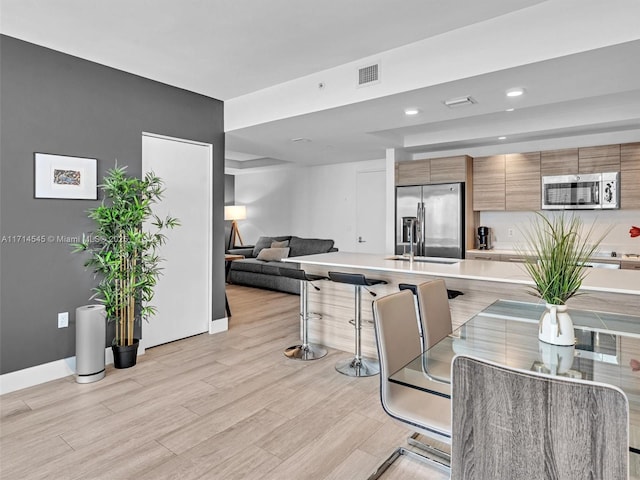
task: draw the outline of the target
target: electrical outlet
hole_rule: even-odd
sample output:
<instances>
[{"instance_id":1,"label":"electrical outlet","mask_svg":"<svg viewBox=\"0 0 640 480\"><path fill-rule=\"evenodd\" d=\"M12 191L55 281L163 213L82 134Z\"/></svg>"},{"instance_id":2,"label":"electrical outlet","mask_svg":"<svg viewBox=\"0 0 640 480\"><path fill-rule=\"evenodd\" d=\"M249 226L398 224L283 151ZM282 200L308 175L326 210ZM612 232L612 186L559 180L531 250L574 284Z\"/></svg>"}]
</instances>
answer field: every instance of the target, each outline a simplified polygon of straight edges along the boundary
<instances>
[{"instance_id":1,"label":"electrical outlet","mask_svg":"<svg viewBox=\"0 0 640 480\"><path fill-rule=\"evenodd\" d=\"M63 313L58 313L58 328L64 328L68 327L69 321L69 316L68 312L61 312Z\"/></svg>"},{"instance_id":2,"label":"electrical outlet","mask_svg":"<svg viewBox=\"0 0 640 480\"><path fill-rule=\"evenodd\" d=\"M508 231L508 237L511 237L509 238L513 237L513 228L509 228Z\"/></svg>"}]
</instances>

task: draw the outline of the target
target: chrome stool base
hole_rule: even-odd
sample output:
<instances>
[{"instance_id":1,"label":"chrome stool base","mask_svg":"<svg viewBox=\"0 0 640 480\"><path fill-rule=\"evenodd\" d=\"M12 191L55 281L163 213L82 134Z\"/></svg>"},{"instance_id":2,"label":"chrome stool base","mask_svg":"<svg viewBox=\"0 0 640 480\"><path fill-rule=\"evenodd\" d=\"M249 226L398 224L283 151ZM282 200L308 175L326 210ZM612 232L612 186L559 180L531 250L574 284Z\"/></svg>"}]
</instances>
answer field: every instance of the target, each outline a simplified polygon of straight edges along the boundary
<instances>
[{"instance_id":1,"label":"chrome stool base","mask_svg":"<svg viewBox=\"0 0 640 480\"><path fill-rule=\"evenodd\" d=\"M321 290L311 282L328 279L320 275L307 274L304 270L289 268L280 268L280 274L285 277L300 280L300 331L302 343L286 348L283 353L287 358L295 360L306 361L319 359L327 355L328 351L321 345L313 344L309 343L308 334L308 321L322 319L322 314L308 311L308 287L310 283L317 290Z\"/></svg>"},{"instance_id":2,"label":"chrome stool base","mask_svg":"<svg viewBox=\"0 0 640 480\"><path fill-rule=\"evenodd\" d=\"M292 359L305 361L314 360L321 358L327 355L327 350L321 346L317 345L307 344L309 345L297 345L289 347L284 350L284 355L288 358Z\"/></svg>"},{"instance_id":3,"label":"chrome stool base","mask_svg":"<svg viewBox=\"0 0 640 480\"><path fill-rule=\"evenodd\" d=\"M376 375L380 373L380 366L377 359L363 358L358 359L354 357L354 358L343 360L336 363L335 368L339 373L353 377L367 377Z\"/></svg>"}]
</instances>

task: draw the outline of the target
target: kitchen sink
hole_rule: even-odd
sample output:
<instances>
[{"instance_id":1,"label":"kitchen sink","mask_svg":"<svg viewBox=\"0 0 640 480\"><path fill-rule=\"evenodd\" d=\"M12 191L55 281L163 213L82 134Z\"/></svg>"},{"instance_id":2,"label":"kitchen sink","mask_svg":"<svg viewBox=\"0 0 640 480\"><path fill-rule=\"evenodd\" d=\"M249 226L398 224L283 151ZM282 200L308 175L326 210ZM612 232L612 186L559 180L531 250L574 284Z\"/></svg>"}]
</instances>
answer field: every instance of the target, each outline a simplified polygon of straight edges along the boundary
<instances>
[{"instance_id":1,"label":"kitchen sink","mask_svg":"<svg viewBox=\"0 0 640 480\"><path fill-rule=\"evenodd\" d=\"M460 259L445 258L439 257L430 257L414 256L413 261L423 263L446 264L452 265L460 262ZM391 260L410 261L410 258L407 256L397 255L395 256L388 257L385 259Z\"/></svg>"}]
</instances>

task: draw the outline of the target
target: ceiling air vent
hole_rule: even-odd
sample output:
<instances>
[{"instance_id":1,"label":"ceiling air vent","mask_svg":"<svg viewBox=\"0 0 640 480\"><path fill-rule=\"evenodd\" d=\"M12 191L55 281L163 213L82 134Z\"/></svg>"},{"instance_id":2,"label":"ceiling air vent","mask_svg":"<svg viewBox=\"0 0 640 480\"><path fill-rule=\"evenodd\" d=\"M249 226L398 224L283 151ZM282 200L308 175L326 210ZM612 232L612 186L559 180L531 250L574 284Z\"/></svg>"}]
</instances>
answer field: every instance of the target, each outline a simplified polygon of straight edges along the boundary
<instances>
[{"instance_id":1,"label":"ceiling air vent","mask_svg":"<svg viewBox=\"0 0 640 480\"><path fill-rule=\"evenodd\" d=\"M370 65L359 68L358 73L358 86L365 86L375 84L380 82L380 68L379 63Z\"/></svg>"},{"instance_id":2,"label":"ceiling air vent","mask_svg":"<svg viewBox=\"0 0 640 480\"><path fill-rule=\"evenodd\" d=\"M466 97L462 97L453 99L445 100L444 103L447 107L451 108L462 107L460 106L471 105L477 103L475 99L474 99L470 96L464 96Z\"/></svg>"}]
</instances>

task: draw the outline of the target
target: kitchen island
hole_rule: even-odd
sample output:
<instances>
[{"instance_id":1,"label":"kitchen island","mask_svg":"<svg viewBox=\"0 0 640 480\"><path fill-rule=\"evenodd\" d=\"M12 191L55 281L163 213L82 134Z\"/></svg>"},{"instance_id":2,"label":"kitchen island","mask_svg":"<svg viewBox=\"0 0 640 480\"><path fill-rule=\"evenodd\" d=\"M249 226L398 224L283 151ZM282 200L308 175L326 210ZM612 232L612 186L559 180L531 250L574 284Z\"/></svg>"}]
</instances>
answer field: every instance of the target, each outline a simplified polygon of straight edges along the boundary
<instances>
[{"instance_id":1,"label":"kitchen island","mask_svg":"<svg viewBox=\"0 0 640 480\"><path fill-rule=\"evenodd\" d=\"M528 293L533 285L522 264L503 262L490 262L478 260L432 259L410 261L392 256L343 252L295 257L283 260L300 263L302 269L310 273L325 275L330 271L362 273L368 277L385 280L388 284L371 287L370 290L381 296L398 291L398 283L419 283L439 278L444 279L448 289L460 291L464 294L450 300L453 325L455 329L498 299L525 301L541 301ZM353 353L354 339L353 327L348 321L354 317L354 287L329 281L315 282L321 291L309 288L309 311L321 314L323 318L309 322L310 341ZM631 270L591 269L584 281L579 295L567 301L570 307L635 315L640 315L640 272ZM365 356L377 356L372 320L371 302L375 298L362 290L362 351Z\"/></svg>"}]
</instances>

